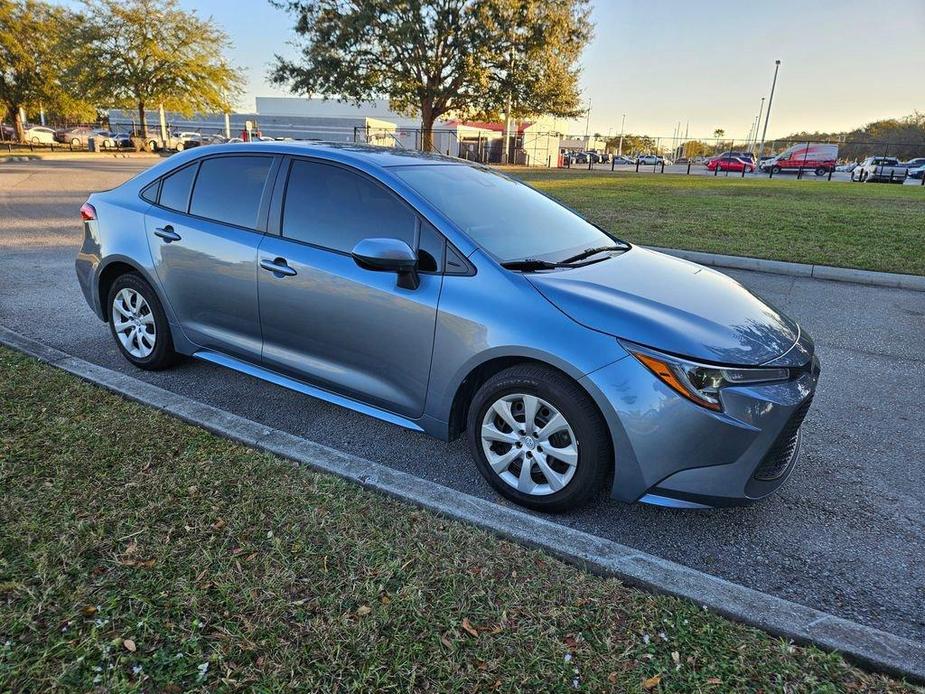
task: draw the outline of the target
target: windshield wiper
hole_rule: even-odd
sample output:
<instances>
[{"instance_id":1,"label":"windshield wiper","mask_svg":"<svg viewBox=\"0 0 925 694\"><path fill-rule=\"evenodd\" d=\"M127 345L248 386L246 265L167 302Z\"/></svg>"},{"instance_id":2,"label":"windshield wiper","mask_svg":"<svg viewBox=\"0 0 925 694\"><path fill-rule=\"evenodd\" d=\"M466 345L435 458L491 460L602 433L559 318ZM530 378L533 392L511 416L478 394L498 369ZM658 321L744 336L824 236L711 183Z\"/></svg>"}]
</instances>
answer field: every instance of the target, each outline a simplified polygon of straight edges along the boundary
<instances>
[{"instance_id":1,"label":"windshield wiper","mask_svg":"<svg viewBox=\"0 0 925 694\"><path fill-rule=\"evenodd\" d=\"M623 245L615 245L598 247L586 249L580 253L557 262L564 264L570 263L584 259L603 252L622 250L629 250L629 244L625 244Z\"/></svg>"},{"instance_id":2,"label":"windshield wiper","mask_svg":"<svg viewBox=\"0 0 925 694\"><path fill-rule=\"evenodd\" d=\"M517 271L530 272L541 270L555 269L564 266L560 263L536 259L527 258L520 260L508 261L501 264L504 268Z\"/></svg>"}]
</instances>

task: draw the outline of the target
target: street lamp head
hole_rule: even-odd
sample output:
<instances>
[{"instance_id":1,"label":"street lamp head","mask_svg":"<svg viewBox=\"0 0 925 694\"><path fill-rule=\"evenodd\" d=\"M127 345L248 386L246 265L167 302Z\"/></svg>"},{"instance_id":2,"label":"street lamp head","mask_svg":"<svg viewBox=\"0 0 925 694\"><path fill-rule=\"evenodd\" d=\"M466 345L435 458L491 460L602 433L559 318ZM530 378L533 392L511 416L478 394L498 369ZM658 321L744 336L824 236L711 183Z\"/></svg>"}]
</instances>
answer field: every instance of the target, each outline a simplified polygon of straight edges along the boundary
<instances>
[{"instance_id":1,"label":"street lamp head","mask_svg":"<svg viewBox=\"0 0 925 694\"><path fill-rule=\"evenodd\" d=\"M775 60L775 64L778 65L782 64L780 63L782 62L778 59L779 60Z\"/></svg>"}]
</instances>

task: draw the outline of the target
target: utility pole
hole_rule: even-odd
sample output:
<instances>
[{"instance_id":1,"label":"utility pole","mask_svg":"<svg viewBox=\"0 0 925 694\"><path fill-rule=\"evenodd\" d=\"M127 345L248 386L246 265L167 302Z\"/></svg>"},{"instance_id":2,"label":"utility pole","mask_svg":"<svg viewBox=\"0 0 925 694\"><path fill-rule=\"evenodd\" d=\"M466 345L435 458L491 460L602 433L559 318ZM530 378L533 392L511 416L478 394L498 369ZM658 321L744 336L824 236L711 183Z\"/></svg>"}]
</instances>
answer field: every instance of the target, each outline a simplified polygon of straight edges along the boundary
<instances>
[{"instance_id":1,"label":"utility pole","mask_svg":"<svg viewBox=\"0 0 925 694\"><path fill-rule=\"evenodd\" d=\"M775 61L775 70L770 95L768 101L768 108L765 117L764 126L762 131L761 142L759 147L758 156L759 162L763 153L763 149L765 141L769 117L771 110L778 72L781 62L779 59Z\"/></svg>"},{"instance_id":2,"label":"utility pole","mask_svg":"<svg viewBox=\"0 0 925 694\"><path fill-rule=\"evenodd\" d=\"M760 127L761 117L763 113L763 108L765 100L765 97L762 97L760 103L759 111L755 122L755 126L754 141L752 144L752 148L756 147L757 145L758 128Z\"/></svg>"},{"instance_id":3,"label":"utility pole","mask_svg":"<svg viewBox=\"0 0 925 694\"><path fill-rule=\"evenodd\" d=\"M168 136L165 112L162 102L159 106L159 118L161 141L161 147L168 147Z\"/></svg>"},{"instance_id":4,"label":"utility pole","mask_svg":"<svg viewBox=\"0 0 925 694\"><path fill-rule=\"evenodd\" d=\"M592 104L591 100L589 98L588 110L587 108L586 117L585 139L586 141L585 146L587 147L588 142L589 128L589 122Z\"/></svg>"},{"instance_id":5,"label":"utility pole","mask_svg":"<svg viewBox=\"0 0 925 694\"><path fill-rule=\"evenodd\" d=\"M626 115L624 112L622 115L620 135L618 154L618 156L622 156L622 151L624 132L625 119Z\"/></svg>"}]
</instances>

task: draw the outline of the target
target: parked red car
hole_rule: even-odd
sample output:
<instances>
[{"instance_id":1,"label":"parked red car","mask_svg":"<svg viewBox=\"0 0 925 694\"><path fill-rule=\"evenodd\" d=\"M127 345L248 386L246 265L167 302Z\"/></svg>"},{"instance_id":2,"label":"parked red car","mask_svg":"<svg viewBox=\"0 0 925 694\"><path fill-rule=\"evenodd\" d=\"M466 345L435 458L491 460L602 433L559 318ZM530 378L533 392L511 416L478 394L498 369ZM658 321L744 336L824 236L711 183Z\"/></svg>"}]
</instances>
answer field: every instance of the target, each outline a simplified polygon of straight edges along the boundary
<instances>
[{"instance_id":1,"label":"parked red car","mask_svg":"<svg viewBox=\"0 0 925 694\"><path fill-rule=\"evenodd\" d=\"M707 169L710 171L720 170L718 171L727 171L742 172L743 170L747 173L753 172L756 169L754 163L739 157L729 156L722 156L711 160L707 164Z\"/></svg>"}]
</instances>

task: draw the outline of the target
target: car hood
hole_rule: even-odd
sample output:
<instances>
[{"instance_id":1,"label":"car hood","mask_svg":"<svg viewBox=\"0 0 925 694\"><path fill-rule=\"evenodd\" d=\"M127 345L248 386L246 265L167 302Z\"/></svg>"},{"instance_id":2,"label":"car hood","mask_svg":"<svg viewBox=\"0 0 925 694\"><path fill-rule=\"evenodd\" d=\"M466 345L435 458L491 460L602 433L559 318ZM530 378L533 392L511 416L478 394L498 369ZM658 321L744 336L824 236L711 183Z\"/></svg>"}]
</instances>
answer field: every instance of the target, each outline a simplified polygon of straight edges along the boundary
<instances>
[{"instance_id":1,"label":"car hood","mask_svg":"<svg viewBox=\"0 0 925 694\"><path fill-rule=\"evenodd\" d=\"M793 346L800 333L796 323L758 298L739 283L725 275L697 264L639 247L634 248L610 259L582 267L525 275L542 295L572 319L587 327L663 351L704 361L733 365L759 365L780 356Z\"/></svg>"}]
</instances>

